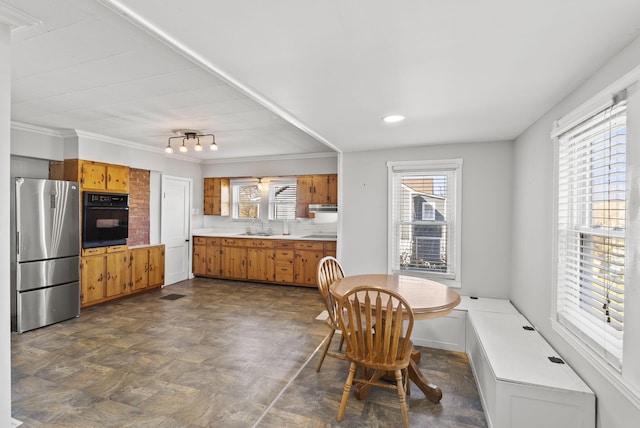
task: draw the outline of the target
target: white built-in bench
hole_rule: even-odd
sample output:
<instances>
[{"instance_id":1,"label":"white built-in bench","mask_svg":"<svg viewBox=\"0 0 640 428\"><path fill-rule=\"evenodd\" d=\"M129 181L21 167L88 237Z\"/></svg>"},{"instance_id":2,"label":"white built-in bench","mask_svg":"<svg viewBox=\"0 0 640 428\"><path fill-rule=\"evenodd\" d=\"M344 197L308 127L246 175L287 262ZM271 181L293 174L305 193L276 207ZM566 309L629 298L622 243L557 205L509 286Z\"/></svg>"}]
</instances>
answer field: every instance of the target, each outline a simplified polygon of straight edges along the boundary
<instances>
[{"instance_id":1,"label":"white built-in bench","mask_svg":"<svg viewBox=\"0 0 640 428\"><path fill-rule=\"evenodd\" d=\"M475 300L463 295L461 303L454 311L445 317L415 323L412 341L417 345L467 352L489 426L495 428L557 427L562 428L575 427L588 428L596 426L594 393L566 363L551 362L549 357L560 357L508 300L480 298Z\"/></svg>"}]
</instances>

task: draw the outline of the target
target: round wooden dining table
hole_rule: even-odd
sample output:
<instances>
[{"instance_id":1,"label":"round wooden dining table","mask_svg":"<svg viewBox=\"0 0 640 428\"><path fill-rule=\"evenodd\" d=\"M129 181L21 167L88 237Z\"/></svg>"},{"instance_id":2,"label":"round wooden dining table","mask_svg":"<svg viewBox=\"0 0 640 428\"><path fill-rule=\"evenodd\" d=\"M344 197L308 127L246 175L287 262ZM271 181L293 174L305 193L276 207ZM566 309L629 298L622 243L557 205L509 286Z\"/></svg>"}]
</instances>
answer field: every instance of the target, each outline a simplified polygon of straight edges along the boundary
<instances>
[{"instance_id":1,"label":"round wooden dining table","mask_svg":"<svg viewBox=\"0 0 640 428\"><path fill-rule=\"evenodd\" d=\"M338 300L351 289L361 286L370 286L386 288L396 292L405 298L411 307L415 320L423 320L436 318L444 316L451 312L460 302L460 295L445 285L438 282L422 278L402 275L388 274L367 274L350 276L336 280L330 287L331 294ZM421 372L417 365L420 359L420 352L413 348L411 360L408 370L410 380L424 393L426 398L435 403L441 402L442 394L441 388L429 382ZM355 388L355 394L358 399L366 398L371 385L360 385L360 388ZM375 377L380 378L385 373L373 373Z\"/></svg>"}]
</instances>

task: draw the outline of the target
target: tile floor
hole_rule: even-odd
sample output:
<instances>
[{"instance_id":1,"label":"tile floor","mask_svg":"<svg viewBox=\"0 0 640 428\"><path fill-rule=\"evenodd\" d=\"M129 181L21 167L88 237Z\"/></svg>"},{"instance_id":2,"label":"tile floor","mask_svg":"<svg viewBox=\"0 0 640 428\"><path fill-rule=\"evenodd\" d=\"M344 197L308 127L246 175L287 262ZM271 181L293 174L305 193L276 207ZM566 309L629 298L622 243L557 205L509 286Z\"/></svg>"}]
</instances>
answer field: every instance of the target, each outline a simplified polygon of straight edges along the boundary
<instances>
[{"instance_id":1,"label":"tile floor","mask_svg":"<svg viewBox=\"0 0 640 428\"><path fill-rule=\"evenodd\" d=\"M324 309L315 289L203 279L194 279L128 298L84 310L79 318L19 335L12 333L12 416L23 422L22 427L385 427L402 426L397 398L393 391L375 388L363 402L350 397L344 419L340 424L335 420L348 367L347 362L327 357L320 373L315 372L318 350L327 330L325 323L314 318ZM411 427L487 427L466 354L419 347L422 353L420 367L429 380L443 388L444 396L440 404L429 403L414 385L409 401ZM175 294L185 296L175 299L165 297Z\"/></svg>"}]
</instances>

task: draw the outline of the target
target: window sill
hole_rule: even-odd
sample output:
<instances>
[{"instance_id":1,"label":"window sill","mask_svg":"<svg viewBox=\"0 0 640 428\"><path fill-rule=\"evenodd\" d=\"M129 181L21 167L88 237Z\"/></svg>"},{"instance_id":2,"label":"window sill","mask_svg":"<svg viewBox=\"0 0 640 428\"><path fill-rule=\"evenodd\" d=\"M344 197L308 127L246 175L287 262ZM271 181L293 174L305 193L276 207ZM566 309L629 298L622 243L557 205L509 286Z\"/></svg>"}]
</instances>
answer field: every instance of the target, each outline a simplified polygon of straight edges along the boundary
<instances>
[{"instance_id":1,"label":"window sill","mask_svg":"<svg viewBox=\"0 0 640 428\"><path fill-rule=\"evenodd\" d=\"M451 288L461 288L461 284L459 280L453 278L449 278L432 274L409 270L392 270L390 273L397 275L409 276L431 280L441 283Z\"/></svg>"},{"instance_id":2,"label":"window sill","mask_svg":"<svg viewBox=\"0 0 640 428\"><path fill-rule=\"evenodd\" d=\"M601 376L610 381L611 385L619 391L622 396L623 396L638 409L640 410L640 391L627 381L622 376L617 370L610 365L588 346L581 341L568 329L556 320L551 319L552 329L589 363Z\"/></svg>"}]
</instances>

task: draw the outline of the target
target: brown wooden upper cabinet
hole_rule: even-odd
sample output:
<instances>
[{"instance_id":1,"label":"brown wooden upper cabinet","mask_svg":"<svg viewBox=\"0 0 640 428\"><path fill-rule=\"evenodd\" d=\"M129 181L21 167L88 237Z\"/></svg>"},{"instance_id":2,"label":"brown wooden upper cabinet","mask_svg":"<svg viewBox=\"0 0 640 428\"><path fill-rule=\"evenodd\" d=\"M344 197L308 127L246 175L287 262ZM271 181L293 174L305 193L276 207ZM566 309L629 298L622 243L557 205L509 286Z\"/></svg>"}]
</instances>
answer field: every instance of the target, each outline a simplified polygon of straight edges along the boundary
<instances>
[{"instance_id":1,"label":"brown wooden upper cabinet","mask_svg":"<svg viewBox=\"0 0 640 428\"><path fill-rule=\"evenodd\" d=\"M329 174L325 175L297 176L297 217L309 218L309 204L337 204L337 174Z\"/></svg>"},{"instance_id":2,"label":"brown wooden upper cabinet","mask_svg":"<svg viewBox=\"0 0 640 428\"><path fill-rule=\"evenodd\" d=\"M204 214L209 215L230 216L230 187L228 178L204 178Z\"/></svg>"},{"instance_id":3,"label":"brown wooden upper cabinet","mask_svg":"<svg viewBox=\"0 0 640 428\"><path fill-rule=\"evenodd\" d=\"M129 178L130 168L126 166L75 159L69 159L64 161L63 172L64 170L64 179L71 181L78 181L82 190L107 191L118 193L129 193Z\"/></svg>"}]
</instances>

